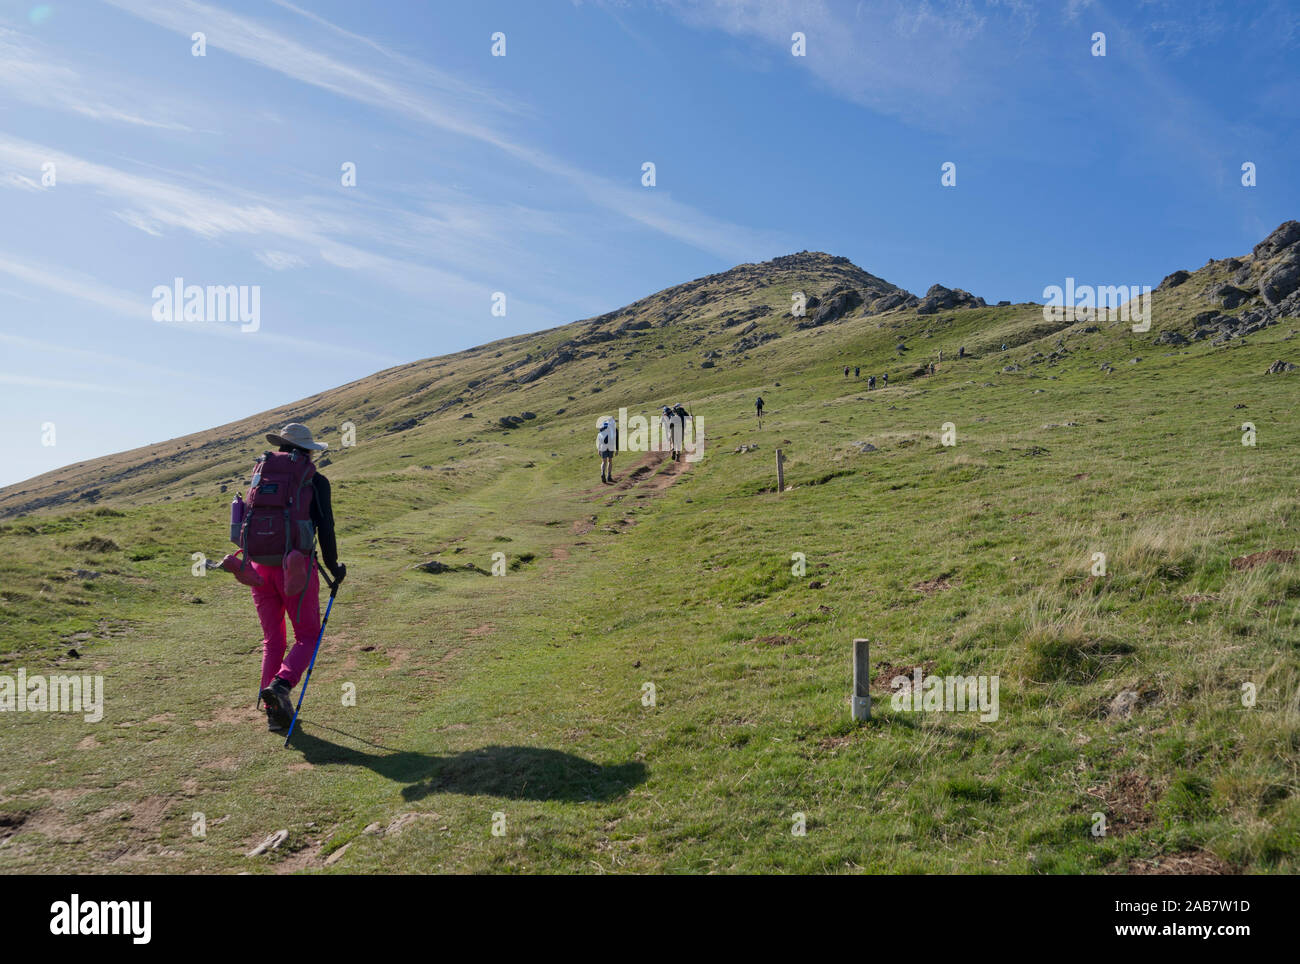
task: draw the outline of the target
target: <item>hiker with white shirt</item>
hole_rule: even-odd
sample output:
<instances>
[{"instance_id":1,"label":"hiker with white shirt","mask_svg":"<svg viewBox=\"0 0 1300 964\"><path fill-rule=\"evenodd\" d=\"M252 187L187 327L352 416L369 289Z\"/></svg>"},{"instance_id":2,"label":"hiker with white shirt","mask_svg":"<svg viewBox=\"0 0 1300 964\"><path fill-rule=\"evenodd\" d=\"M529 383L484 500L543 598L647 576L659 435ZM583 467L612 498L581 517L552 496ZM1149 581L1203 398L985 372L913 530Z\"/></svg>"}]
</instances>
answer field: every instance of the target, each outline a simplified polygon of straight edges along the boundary
<instances>
[{"instance_id":1,"label":"hiker with white shirt","mask_svg":"<svg viewBox=\"0 0 1300 964\"><path fill-rule=\"evenodd\" d=\"M681 422L668 405L662 406L661 419L662 436L670 451L670 456L673 460L677 459L681 441Z\"/></svg>"},{"instance_id":2,"label":"hiker with white shirt","mask_svg":"<svg viewBox=\"0 0 1300 964\"><path fill-rule=\"evenodd\" d=\"M612 469L613 459L618 449L618 425L612 417L606 416L599 422L597 440L597 449L601 459L601 480L603 484L613 484Z\"/></svg>"}]
</instances>

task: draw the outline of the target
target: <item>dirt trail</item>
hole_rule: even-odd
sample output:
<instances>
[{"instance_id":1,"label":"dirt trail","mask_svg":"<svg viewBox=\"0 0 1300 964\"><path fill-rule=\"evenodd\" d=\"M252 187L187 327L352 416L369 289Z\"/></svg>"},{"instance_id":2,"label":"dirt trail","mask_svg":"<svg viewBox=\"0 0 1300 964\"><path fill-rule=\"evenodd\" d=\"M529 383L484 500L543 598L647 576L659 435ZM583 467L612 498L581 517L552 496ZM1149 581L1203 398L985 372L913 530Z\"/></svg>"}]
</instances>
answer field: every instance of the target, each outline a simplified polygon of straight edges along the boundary
<instances>
[{"instance_id":1,"label":"dirt trail","mask_svg":"<svg viewBox=\"0 0 1300 964\"><path fill-rule=\"evenodd\" d=\"M641 492L662 492L690 467L691 463L683 459L679 461L672 460L662 452L648 452L625 470L620 477L616 471L616 481L611 491L624 492L634 488ZM596 496L608 494L609 488L603 485L599 488L590 490Z\"/></svg>"}]
</instances>

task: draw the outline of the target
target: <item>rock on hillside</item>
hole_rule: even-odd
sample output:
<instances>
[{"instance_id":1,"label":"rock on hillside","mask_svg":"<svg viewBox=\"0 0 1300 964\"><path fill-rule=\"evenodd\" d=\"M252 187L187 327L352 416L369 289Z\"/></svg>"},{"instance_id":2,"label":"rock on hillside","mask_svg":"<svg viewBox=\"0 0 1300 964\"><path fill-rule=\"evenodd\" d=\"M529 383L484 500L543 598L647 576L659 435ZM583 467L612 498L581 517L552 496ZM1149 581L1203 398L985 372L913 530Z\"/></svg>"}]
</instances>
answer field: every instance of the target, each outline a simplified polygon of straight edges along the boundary
<instances>
[{"instance_id":1,"label":"rock on hillside","mask_svg":"<svg viewBox=\"0 0 1300 964\"><path fill-rule=\"evenodd\" d=\"M1256 245L1249 256L1213 261L1198 272L1176 271L1162 281L1156 291L1165 291L1200 282L1199 299L1213 307L1194 315L1191 341L1210 338L1215 345L1257 332L1287 317L1300 317L1300 222L1292 220L1282 224ZM1226 272L1229 282L1221 280Z\"/></svg>"},{"instance_id":2,"label":"rock on hillside","mask_svg":"<svg viewBox=\"0 0 1300 964\"><path fill-rule=\"evenodd\" d=\"M917 314L933 314L939 311L960 308L986 307L985 299L973 295L961 289L950 289L936 283L927 292L924 298L916 305Z\"/></svg>"}]
</instances>

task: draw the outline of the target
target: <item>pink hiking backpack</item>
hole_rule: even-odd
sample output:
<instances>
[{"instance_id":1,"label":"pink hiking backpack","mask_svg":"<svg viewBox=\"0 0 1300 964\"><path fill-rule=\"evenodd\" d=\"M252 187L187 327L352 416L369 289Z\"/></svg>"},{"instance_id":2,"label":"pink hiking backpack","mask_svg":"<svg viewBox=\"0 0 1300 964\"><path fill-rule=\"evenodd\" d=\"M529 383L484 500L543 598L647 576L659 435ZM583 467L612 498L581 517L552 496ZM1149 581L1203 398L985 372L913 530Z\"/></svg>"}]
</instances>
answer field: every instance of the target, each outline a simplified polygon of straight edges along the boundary
<instances>
[{"instance_id":1,"label":"pink hiking backpack","mask_svg":"<svg viewBox=\"0 0 1300 964\"><path fill-rule=\"evenodd\" d=\"M268 452L255 463L239 535L239 544L245 560L264 565L297 569L314 550L315 530L311 517L312 483L316 470L309 457L301 452Z\"/></svg>"}]
</instances>

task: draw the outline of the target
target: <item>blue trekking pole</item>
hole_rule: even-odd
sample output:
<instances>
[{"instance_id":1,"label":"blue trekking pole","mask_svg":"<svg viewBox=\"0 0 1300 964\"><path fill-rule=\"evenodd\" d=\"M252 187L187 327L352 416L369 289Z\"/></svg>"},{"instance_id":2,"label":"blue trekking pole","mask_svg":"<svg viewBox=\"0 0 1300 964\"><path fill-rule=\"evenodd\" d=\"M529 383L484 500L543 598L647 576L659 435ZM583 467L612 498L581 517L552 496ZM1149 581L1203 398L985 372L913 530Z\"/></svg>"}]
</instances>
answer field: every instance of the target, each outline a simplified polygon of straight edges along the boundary
<instances>
[{"instance_id":1,"label":"blue trekking pole","mask_svg":"<svg viewBox=\"0 0 1300 964\"><path fill-rule=\"evenodd\" d=\"M292 721L284 744L287 749L298 718L305 693L323 637L325 629L335 597L346 573L347 568L343 567L343 573L333 583L317 561L317 568L331 590L329 599L314 652L302 685Z\"/></svg>"}]
</instances>

